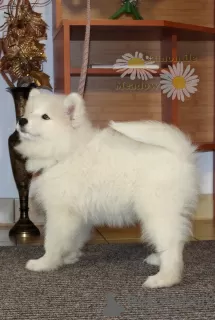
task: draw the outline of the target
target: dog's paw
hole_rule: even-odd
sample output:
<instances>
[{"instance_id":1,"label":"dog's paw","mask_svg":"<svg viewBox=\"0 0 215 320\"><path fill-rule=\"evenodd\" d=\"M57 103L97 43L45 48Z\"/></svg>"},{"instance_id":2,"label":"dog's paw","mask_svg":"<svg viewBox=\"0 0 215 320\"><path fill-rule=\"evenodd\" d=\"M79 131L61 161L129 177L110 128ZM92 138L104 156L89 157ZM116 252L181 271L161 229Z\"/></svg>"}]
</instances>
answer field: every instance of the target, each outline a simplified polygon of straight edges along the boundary
<instances>
[{"instance_id":1,"label":"dog's paw","mask_svg":"<svg viewBox=\"0 0 215 320\"><path fill-rule=\"evenodd\" d=\"M83 254L81 251L77 251L79 252L74 252L69 255L65 257L64 256L63 263L66 264L72 264L76 263Z\"/></svg>"},{"instance_id":2,"label":"dog's paw","mask_svg":"<svg viewBox=\"0 0 215 320\"><path fill-rule=\"evenodd\" d=\"M149 276L143 285L143 287L150 288L161 288L170 287L179 283L180 283L181 279L179 276L173 276L165 274L165 275L159 272L155 275L151 276Z\"/></svg>"},{"instance_id":3,"label":"dog's paw","mask_svg":"<svg viewBox=\"0 0 215 320\"><path fill-rule=\"evenodd\" d=\"M156 266L160 266L160 258L158 254L154 254L154 253L150 255L143 261L146 262L148 264Z\"/></svg>"},{"instance_id":4,"label":"dog's paw","mask_svg":"<svg viewBox=\"0 0 215 320\"><path fill-rule=\"evenodd\" d=\"M38 259L33 260L29 260L26 265L26 269L33 271L38 271L36 272L45 271L49 271L56 270L59 266L60 265L49 261L48 262L46 258L43 257Z\"/></svg>"}]
</instances>

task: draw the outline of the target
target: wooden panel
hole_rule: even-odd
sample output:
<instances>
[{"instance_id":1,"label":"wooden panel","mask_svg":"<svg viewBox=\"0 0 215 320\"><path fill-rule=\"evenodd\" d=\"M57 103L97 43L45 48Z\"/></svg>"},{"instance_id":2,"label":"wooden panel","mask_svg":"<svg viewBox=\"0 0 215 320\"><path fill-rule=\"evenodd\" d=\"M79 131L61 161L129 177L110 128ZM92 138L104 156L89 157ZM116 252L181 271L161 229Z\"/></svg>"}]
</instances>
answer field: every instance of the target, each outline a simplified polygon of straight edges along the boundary
<instances>
[{"instance_id":1,"label":"wooden panel","mask_svg":"<svg viewBox=\"0 0 215 320\"><path fill-rule=\"evenodd\" d=\"M87 71L87 75L90 76L118 76L123 72L118 72L116 69L110 68L88 68ZM71 68L70 72L72 76L73 75L79 75L80 77L81 72L81 68ZM154 77L160 77L161 72L164 70L163 68L161 69L157 69L155 75L154 73ZM131 75L127 74L126 73L125 77L129 77ZM169 70L167 69L165 68L165 70Z\"/></svg>"},{"instance_id":2,"label":"wooden panel","mask_svg":"<svg viewBox=\"0 0 215 320\"><path fill-rule=\"evenodd\" d=\"M171 63L170 58L174 57L174 61L183 61L185 67L189 64L196 69L196 72L200 78L199 91L193 95L185 102L179 102L176 100L167 99L165 95L161 93L160 99L158 98L159 88L159 79L155 80L155 84L152 84L148 81L143 84L137 82L135 83L127 78L122 81L121 77L106 77L88 76L88 83L86 95L89 99L90 103L89 107L97 105L97 109L90 110L94 122L105 125L108 120L125 121L129 120L150 119L161 120L161 110L160 102L165 113L162 118L165 121L179 125L181 129L189 134L194 141L199 142L209 142L213 141L213 83L214 79L213 70L213 42L176 42L176 37L163 38L164 42L162 45L159 41L136 41L140 38L137 34L135 41L103 41L91 40L90 63L114 64L117 58L128 52L133 54L137 51L154 57L157 63L161 65L161 60L163 66ZM73 53L71 58L72 62L72 66L80 67L82 56L82 50L83 42L79 40L75 41L71 41L71 49ZM101 110L98 104L105 96L105 104L114 103L114 98L122 106L126 109L117 107L116 110ZM148 90L156 87L157 96L155 101L160 105L154 109L154 103L151 99ZM147 110L140 112L139 106L136 107L136 101L138 96L144 104L147 104ZM76 90L79 77L75 77L76 80L72 86L72 90ZM135 100L128 98L128 91L135 93ZM104 93L111 91L113 99L112 101L109 94ZM90 94L93 90L94 94ZM129 105L131 106L129 113ZM119 92L117 93L117 87Z\"/></svg>"},{"instance_id":3,"label":"wooden panel","mask_svg":"<svg viewBox=\"0 0 215 320\"><path fill-rule=\"evenodd\" d=\"M214 0L188 0L184 1L180 0L164 0L160 1L154 0L155 1L148 0L147 2L152 4L151 19L160 19L169 20L177 22L194 24L204 26L210 27L214 27Z\"/></svg>"},{"instance_id":4,"label":"wooden panel","mask_svg":"<svg viewBox=\"0 0 215 320\"><path fill-rule=\"evenodd\" d=\"M54 66L54 91L58 93L64 93L68 94L71 90L70 85L70 73L69 71L71 67L70 64L70 29L65 27L61 27L55 37L53 44Z\"/></svg>"},{"instance_id":5,"label":"wooden panel","mask_svg":"<svg viewBox=\"0 0 215 320\"><path fill-rule=\"evenodd\" d=\"M161 64L158 58L160 55L160 41L143 41L145 35L140 33L139 31L138 35L132 37L132 33L129 40L128 38L126 41L122 35L122 40L116 39L113 35L111 40L100 40L99 36L97 40L92 37L91 40L90 49L89 64L108 64L112 65L116 63L116 60L126 53L129 53L133 55L137 52L143 53L145 55L153 56L159 61L155 62L160 65ZM71 40L71 50L73 54L71 56L71 64L73 68L81 68L83 49L83 41L77 40Z\"/></svg>"},{"instance_id":6,"label":"wooden panel","mask_svg":"<svg viewBox=\"0 0 215 320\"><path fill-rule=\"evenodd\" d=\"M190 65L192 69L195 68L194 74L198 75L200 80L198 86L198 91L195 93L188 99L184 102L179 102L179 123L182 130L190 134L191 138L195 141L202 142L209 142L213 141L214 109L214 46L213 42L178 42L178 52L179 56L183 56L185 54L190 54L196 57L196 61L184 61L184 66Z\"/></svg>"},{"instance_id":7,"label":"wooden panel","mask_svg":"<svg viewBox=\"0 0 215 320\"><path fill-rule=\"evenodd\" d=\"M196 239L201 240L215 240L215 225L212 221L208 220L204 220L202 221L194 221L193 228L193 232L195 236Z\"/></svg>"},{"instance_id":8,"label":"wooden panel","mask_svg":"<svg viewBox=\"0 0 215 320\"><path fill-rule=\"evenodd\" d=\"M159 76L150 81L131 80L129 77L121 78L119 74L113 74L109 76L88 75L85 96L90 117L94 124L104 128L110 120L121 121L127 121L145 119L150 119L161 120L161 110L160 105L161 99L159 85ZM127 53L135 54L136 51L150 56L157 57L157 64L161 65L160 56L160 42L154 40L159 38L160 34L150 32L146 33L140 30L127 32L122 31L114 34L111 30L106 30L104 40L104 33L99 30L91 32L91 39L89 64L108 64L113 65L119 57ZM74 28L72 32L71 50L72 54L71 59L71 64L73 68L80 68L82 60L84 29L78 30ZM72 75L71 82L71 87L72 91L76 91L78 87L79 76ZM146 37L152 41L144 41Z\"/></svg>"},{"instance_id":9,"label":"wooden panel","mask_svg":"<svg viewBox=\"0 0 215 320\"><path fill-rule=\"evenodd\" d=\"M135 30L139 28L142 30L147 29L147 30L152 29L167 27L170 29L189 31L194 31L210 33L214 33L214 28L212 27L201 26L188 23L184 23L166 20L143 20L123 19L119 19L115 20L109 19L91 19L90 22L91 27L99 29L103 27L113 28L117 28L118 31L122 28L127 31L127 28L131 29L135 27ZM80 27L86 26L86 19L72 19L68 20L63 20L62 24L67 25L73 26Z\"/></svg>"},{"instance_id":10,"label":"wooden panel","mask_svg":"<svg viewBox=\"0 0 215 320\"><path fill-rule=\"evenodd\" d=\"M62 9L63 9L62 6L62 0L56 0L52 1L52 14L53 20L52 27L53 33L55 32L57 28L60 24L63 16Z\"/></svg>"},{"instance_id":11,"label":"wooden panel","mask_svg":"<svg viewBox=\"0 0 215 320\"><path fill-rule=\"evenodd\" d=\"M161 98L159 84L159 79L155 78L146 82L138 80L122 79L119 77L91 77L89 76L87 80L86 90L84 98L85 98L90 118L95 125L99 125L101 127L105 127L110 120L121 121L128 121L144 119L157 120L161 120ZM79 77L73 76L71 82L72 91L77 91L79 81Z\"/></svg>"},{"instance_id":12,"label":"wooden panel","mask_svg":"<svg viewBox=\"0 0 215 320\"><path fill-rule=\"evenodd\" d=\"M141 14L146 20L150 20L154 19L159 20L169 20L177 22L188 23L211 27L214 26L214 1L212 0L189 0L185 1L177 0L164 0L160 1L156 0L144 0L139 2L139 9ZM110 0L106 1L96 0L91 0L91 18L96 19L109 18L120 6L120 0ZM85 18L86 14L86 0L62 0L62 4L63 8L62 11L62 15L64 19L76 19ZM121 19L130 19L130 16L122 16Z\"/></svg>"},{"instance_id":13,"label":"wooden panel","mask_svg":"<svg viewBox=\"0 0 215 320\"><path fill-rule=\"evenodd\" d=\"M58 92L63 93L64 91L64 72L65 74L64 65L64 52L63 48L64 44L64 32L63 28L61 28L56 37L53 43L53 50L54 70L54 90Z\"/></svg>"},{"instance_id":14,"label":"wooden panel","mask_svg":"<svg viewBox=\"0 0 215 320\"><path fill-rule=\"evenodd\" d=\"M136 225L134 226L122 228L109 228L105 226L96 228L99 230L99 231L109 243L120 242L140 242L141 238L141 230L140 225Z\"/></svg>"},{"instance_id":15,"label":"wooden panel","mask_svg":"<svg viewBox=\"0 0 215 320\"><path fill-rule=\"evenodd\" d=\"M172 65L176 64L177 58L177 36L175 35L168 36L164 34L161 43L161 55L163 62L163 64ZM167 98L166 94L162 94L162 91L161 93L162 115L162 120L165 122L178 126L178 101Z\"/></svg>"},{"instance_id":16,"label":"wooden panel","mask_svg":"<svg viewBox=\"0 0 215 320\"><path fill-rule=\"evenodd\" d=\"M205 152L211 151L215 151L215 143L211 142L212 143L199 144L198 147L198 151Z\"/></svg>"}]
</instances>

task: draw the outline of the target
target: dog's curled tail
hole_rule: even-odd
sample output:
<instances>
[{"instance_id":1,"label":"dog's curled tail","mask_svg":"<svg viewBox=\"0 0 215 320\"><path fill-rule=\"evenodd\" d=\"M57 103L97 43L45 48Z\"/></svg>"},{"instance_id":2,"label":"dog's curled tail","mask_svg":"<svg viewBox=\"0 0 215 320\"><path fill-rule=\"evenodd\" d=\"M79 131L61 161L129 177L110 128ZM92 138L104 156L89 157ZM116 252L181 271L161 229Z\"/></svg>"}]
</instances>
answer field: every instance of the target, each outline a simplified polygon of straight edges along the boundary
<instances>
[{"instance_id":1,"label":"dog's curled tail","mask_svg":"<svg viewBox=\"0 0 215 320\"><path fill-rule=\"evenodd\" d=\"M159 146L165 148L171 152L176 154L180 157L188 157L192 155L196 151L197 147L193 145L189 137L184 134L181 130L174 126L162 122L154 121L147 121L125 122L117 122L111 121L109 124L110 127L116 131L136 141L148 144Z\"/></svg>"}]
</instances>

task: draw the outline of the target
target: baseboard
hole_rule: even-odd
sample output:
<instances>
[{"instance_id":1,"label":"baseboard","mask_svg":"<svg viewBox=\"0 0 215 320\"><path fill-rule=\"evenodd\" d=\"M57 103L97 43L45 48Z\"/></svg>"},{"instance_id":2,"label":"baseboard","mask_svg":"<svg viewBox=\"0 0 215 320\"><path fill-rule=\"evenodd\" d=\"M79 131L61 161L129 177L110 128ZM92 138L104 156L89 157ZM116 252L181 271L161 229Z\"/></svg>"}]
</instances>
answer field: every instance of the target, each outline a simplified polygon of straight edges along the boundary
<instances>
[{"instance_id":1,"label":"baseboard","mask_svg":"<svg viewBox=\"0 0 215 320\"><path fill-rule=\"evenodd\" d=\"M19 200L17 199L0 199L0 224L12 224L19 219ZM195 220L209 220L213 219L213 196L210 194L204 194L200 196L199 204L195 215ZM45 221L45 217L43 212L35 203L33 199L34 198L29 198L29 216L30 218L35 224L39 225L43 225Z\"/></svg>"},{"instance_id":2,"label":"baseboard","mask_svg":"<svg viewBox=\"0 0 215 320\"><path fill-rule=\"evenodd\" d=\"M1 198L0 199L0 223L3 224L12 224L14 221L14 199L6 198L7 199Z\"/></svg>"},{"instance_id":3,"label":"baseboard","mask_svg":"<svg viewBox=\"0 0 215 320\"><path fill-rule=\"evenodd\" d=\"M213 195L211 194L202 194L201 196L200 194L199 204L197 210L195 214L195 220L209 220L213 219Z\"/></svg>"}]
</instances>

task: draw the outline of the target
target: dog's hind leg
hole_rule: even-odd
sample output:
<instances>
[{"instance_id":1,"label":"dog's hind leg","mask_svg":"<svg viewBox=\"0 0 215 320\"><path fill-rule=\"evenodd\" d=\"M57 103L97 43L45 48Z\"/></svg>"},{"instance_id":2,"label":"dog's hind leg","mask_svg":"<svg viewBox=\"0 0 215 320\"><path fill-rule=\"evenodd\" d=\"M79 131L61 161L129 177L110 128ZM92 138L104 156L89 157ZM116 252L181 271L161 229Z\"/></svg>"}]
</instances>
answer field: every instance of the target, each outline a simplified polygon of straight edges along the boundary
<instances>
[{"instance_id":1,"label":"dog's hind leg","mask_svg":"<svg viewBox=\"0 0 215 320\"><path fill-rule=\"evenodd\" d=\"M70 260L73 252L73 264L78 258L78 254L80 257L80 248L83 243L83 241L79 243L79 246L77 241L83 233L85 223L79 215L71 213L70 210L65 209L64 211L62 207L57 210L55 209L57 208L52 206L47 213L47 219L45 235L45 252L44 256L38 259L34 260L29 260L26 265L26 268L33 271L44 271L55 270L66 262L64 258L70 254ZM83 235L82 239L82 241L84 237Z\"/></svg>"},{"instance_id":2,"label":"dog's hind leg","mask_svg":"<svg viewBox=\"0 0 215 320\"><path fill-rule=\"evenodd\" d=\"M147 258L149 263L159 265L160 270L157 274L148 277L144 284L145 287L155 288L164 287L169 287L177 284L181 281L183 270L183 249L189 233L189 219L181 213L183 209L177 202L172 200L170 191L167 198L163 196L153 198L153 196L144 198L144 202L138 199L137 206L137 210L138 216L142 222L144 231L150 243L154 245L156 251L156 255Z\"/></svg>"}]
</instances>

